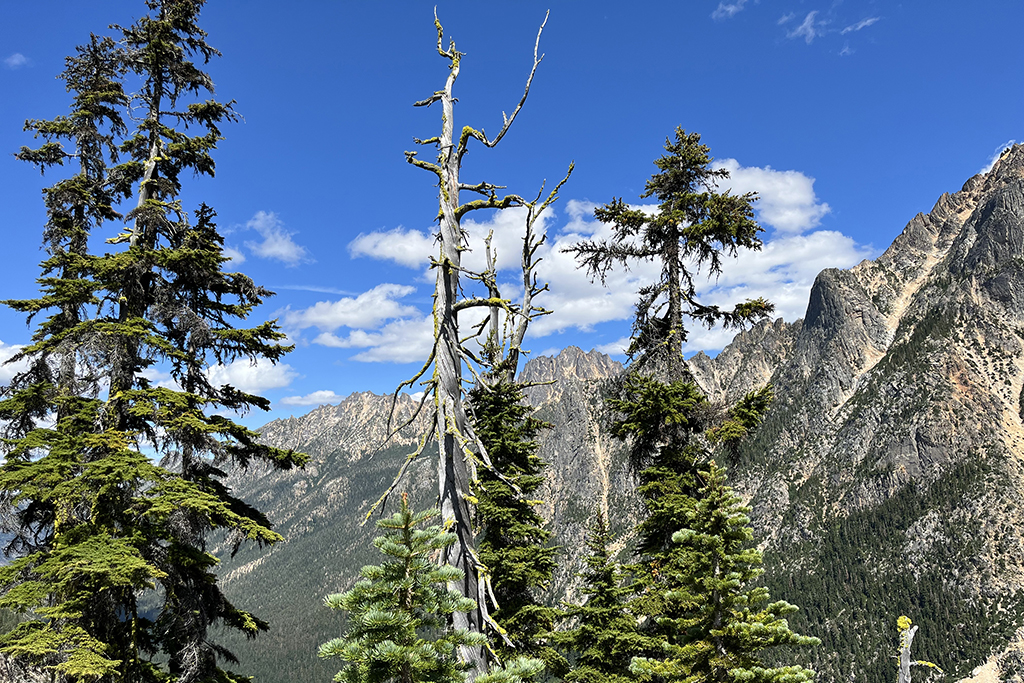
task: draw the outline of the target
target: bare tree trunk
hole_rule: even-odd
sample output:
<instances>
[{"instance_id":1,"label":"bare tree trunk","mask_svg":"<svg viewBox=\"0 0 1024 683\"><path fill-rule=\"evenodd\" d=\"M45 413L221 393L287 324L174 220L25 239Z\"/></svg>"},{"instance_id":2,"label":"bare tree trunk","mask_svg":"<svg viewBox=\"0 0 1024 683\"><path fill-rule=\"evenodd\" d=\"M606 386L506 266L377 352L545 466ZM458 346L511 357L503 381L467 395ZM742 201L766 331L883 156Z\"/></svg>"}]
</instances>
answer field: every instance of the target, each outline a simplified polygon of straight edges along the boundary
<instances>
[{"instance_id":1,"label":"bare tree trunk","mask_svg":"<svg viewBox=\"0 0 1024 683\"><path fill-rule=\"evenodd\" d=\"M441 561L462 570L464 574L461 584L450 587L477 602L476 609L467 613L455 613L453 626L482 633L490 621L481 568L476 555L469 500L473 458L479 455L470 452L476 442L468 428L463 400L463 358L470 358L459 337L458 312L463 309L494 304L493 298L460 300L461 253L468 247L460 223L462 216L473 210L505 208L527 204L517 195L496 196L498 186L484 182L474 185L463 184L460 179L461 162L471 138L488 147L494 147L508 130L525 101L538 63L539 30L534 53L534 63L522 98L510 116L504 116L504 126L494 138L488 138L483 131L465 125L455 137L453 86L459 74L461 55L451 40L446 50L443 44L443 29L435 14L438 53L450 62L445 88L415 105L425 107L440 101L442 109L442 130L439 136L415 142L435 145L438 151L436 164L418 159L415 152L406 152L408 162L437 176L439 188L439 257L435 263L437 274L433 308L434 346L431 359L413 379L399 386L408 385L420 378L433 360L433 377L429 383L434 397L436 433L438 444L439 507L445 530L457 536L457 542L444 552ZM467 677L470 682L486 671L485 649L461 646L459 659L470 666ZM460 204L460 190L476 192L485 198Z\"/></svg>"},{"instance_id":2,"label":"bare tree trunk","mask_svg":"<svg viewBox=\"0 0 1024 683\"><path fill-rule=\"evenodd\" d=\"M452 89L459 72L461 54L455 52L454 42L450 47L451 65L444 91L440 93L442 108L442 133L438 145L442 176L440 180L440 261L437 267L434 312L437 340L435 368L437 414L436 425L439 448L438 470L440 512L445 529L457 535L457 542L443 551L442 561L464 571L463 585L452 588L477 601L476 610L465 613L458 612L453 615L454 627L483 633L487 604L482 598L474 553L475 545L467 496L471 478L463 443L466 423L462 391L462 359L459 338L457 312L453 309L458 297L462 251L465 247L465 237L459 222L460 156L453 142L454 117ZM484 651L460 645L460 659L473 665L467 676L471 680L486 670ZM438 48L441 51L441 35L439 22Z\"/></svg>"}]
</instances>

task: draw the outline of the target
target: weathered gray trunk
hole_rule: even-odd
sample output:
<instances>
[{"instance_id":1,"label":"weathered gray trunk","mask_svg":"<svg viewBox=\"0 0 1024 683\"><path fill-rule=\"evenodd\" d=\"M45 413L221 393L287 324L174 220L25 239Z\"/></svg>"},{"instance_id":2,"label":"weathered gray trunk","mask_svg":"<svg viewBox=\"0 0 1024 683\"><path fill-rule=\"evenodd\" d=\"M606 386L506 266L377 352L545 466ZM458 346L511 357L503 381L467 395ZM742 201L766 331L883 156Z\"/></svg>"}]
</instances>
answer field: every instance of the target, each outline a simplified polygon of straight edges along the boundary
<instances>
[{"instance_id":1,"label":"weathered gray trunk","mask_svg":"<svg viewBox=\"0 0 1024 683\"><path fill-rule=\"evenodd\" d=\"M439 144L443 174L440 184L440 253L435 293L434 318L438 336L435 369L437 411L436 426L438 443L439 507L445 529L457 536L458 541L444 552L443 562L464 571L463 585L452 587L478 603L475 611L454 614L454 627L483 633L488 606L480 591L468 497L471 475L465 451L466 420L462 395L462 360L459 339L457 313L454 308L458 295L462 251L465 246L458 215L460 158L453 141L453 106L452 87L459 74L459 59L456 52L442 95L442 132ZM473 665L468 674L469 681L485 671L485 658L482 649L462 646L461 659Z\"/></svg>"}]
</instances>

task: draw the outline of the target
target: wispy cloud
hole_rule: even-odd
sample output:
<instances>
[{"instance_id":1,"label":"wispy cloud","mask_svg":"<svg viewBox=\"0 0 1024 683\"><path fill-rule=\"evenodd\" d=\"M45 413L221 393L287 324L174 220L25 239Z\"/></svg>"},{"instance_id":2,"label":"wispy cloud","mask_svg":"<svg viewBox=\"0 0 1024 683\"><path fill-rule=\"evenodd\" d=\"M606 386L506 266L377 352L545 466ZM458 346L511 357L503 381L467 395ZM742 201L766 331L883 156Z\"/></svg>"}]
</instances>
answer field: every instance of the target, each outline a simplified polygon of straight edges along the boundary
<instances>
[{"instance_id":1,"label":"wispy cloud","mask_svg":"<svg viewBox=\"0 0 1024 683\"><path fill-rule=\"evenodd\" d=\"M30 65L31 63L27 57L20 53L14 53L3 60L3 62L6 68L14 70Z\"/></svg>"},{"instance_id":2,"label":"wispy cloud","mask_svg":"<svg viewBox=\"0 0 1024 683\"><path fill-rule=\"evenodd\" d=\"M996 147L983 168L978 171L978 173L987 173L992 170L992 169L1005 150L1015 144L1018 141L1011 139Z\"/></svg>"},{"instance_id":3,"label":"wispy cloud","mask_svg":"<svg viewBox=\"0 0 1024 683\"><path fill-rule=\"evenodd\" d=\"M223 250L223 255L229 259L228 263L235 265L239 265L245 262L246 258L242 252L236 248L224 245Z\"/></svg>"},{"instance_id":4,"label":"wispy cloud","mask_svg":"<svg viewBox=\"0 0 1024 683\"><path fill-rule=\"evenodd\" d=\"M245 241L245 247L259 257L278 260L289 266L296 266L301 263L312 262L307 250L293 241L292 237L295 233L286 230L283 223L274 212L258 211L246 224L246 228L254 230L263 238L261 242L251 241Z\"/></svg>"},{"instance_id":5,"label":"wispy cloud","mask_svg":"<svg viewBox=\"0 0 1024 683\"><path fill-rule=\"evenodd\" d=\"M777 22L777 25L783 25L787 23L797 15L794 13L787 13L781 16Z\"/></svg>"},{"instance_id":6,"label":"wispy cloud","mask_svg":"<svg viewBox=\"0 0 1024 683\"><path fill-rule=\"evenodd\" d=\"M363 362L382 362L397 363L422 362L429 355L433 342L433 315L422 315L417 317L394 320L377 331L353 330L347 335L342 337L331 333L323 333L314 339L314 343L335 348L351 348L366 349L353 356L352 360Z\"/></svg>"},{"instance_id":7,"label":"wispy cloud","mask_svg":"<svg viewBox=\"0 0 1024 683\"><path fill-rule=\"evenodd\" d=\"M406 267L417 268L427 265L431 254L435 249L436 240L433 235L417 230L407 230L400 227L391 230L368 233L360 233L348 246L350 253L353 257L366 257L393 261Z\"/></svg>"},{"instance_id":8,"label":"wispy cloud","mask_svg":"<svg viewBox=\"0 0 1024 683\"><path fill-rule=\"evenodd\" d=\"M748 0L735 0L732 2L725 2L724 0L719 2L718 6L711 16L716 20L727 19L732 17L743 10L744 6Z\"/></svg>"},{"instance_id":9,"label":"wispy cloud","mask_svg":"<svg viewBox=\"0 0 1024 683\"><path fill-rule=\"evenodd\" d=\"M866 18L856 23L843 28L840 32L841 36L851 32L859 31L862 29L870 26L879 21L882 17L869 17L871 18Z\"/></svg>"},{"instance_id":10,"label":"wispy cloud","mask_svg":"<svg viewBox=\"0 0 1024 683\"><path fill-rule=\"evenodd\" d=\"M847 41L839 52L839 56L843 57L852 55L855 51L853 48L852 49Z\"/></svg>"},{"instance_id":11,"label":"wispy cloud","mask_svg":"<svg viewBox=\"0 0 1024 683\"><path fill-rule=\"evenodd\" d=\"M269 389L286 387L299 375L290 365L280 363L274 364L269 361L263 360L254 363L246 358L236 360L228 365L219 365L211 366L206 372L209 381L214 387L226 384L246 393L260 394Z\"/></svg>"},{"instance_id":12,"label":"wispy cloud","mask_svg":"<svg viewBox=\"0 0 1024 683\"><path fill-rule=\"evenodd\" d=\"M801 24L787 33L787 38L793 39L794 38L802 37L807 44L811 44L815 38L824 35L823 25L815 20L819 12L815 10L808 13Z\"/></svg>"}]
</instances>

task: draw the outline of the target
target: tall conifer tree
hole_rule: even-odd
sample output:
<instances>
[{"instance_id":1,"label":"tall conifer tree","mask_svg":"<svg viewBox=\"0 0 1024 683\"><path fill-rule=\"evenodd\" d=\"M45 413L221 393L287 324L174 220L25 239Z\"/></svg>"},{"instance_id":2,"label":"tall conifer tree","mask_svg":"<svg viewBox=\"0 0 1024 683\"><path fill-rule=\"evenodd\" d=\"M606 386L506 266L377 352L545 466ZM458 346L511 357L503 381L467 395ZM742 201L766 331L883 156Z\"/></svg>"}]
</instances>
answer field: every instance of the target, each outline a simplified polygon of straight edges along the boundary
<instances>
[{"instance_id":1,"label":"tall conifer tree","mask_svg":"<svg viewBox=\"0 0 1024 683\"><path fill-rule=\"evenodd\" d=\"M757 574L729 571L728 578L704 563L678 536L679 529L696 529L705 517L730 517L730 527L741 523L739 513L729 507L736 502L711 458L711 444L733 445L758 423L770 399L770 389L750 394L729 413L724 423L716 424L716 412L692 380L682 354L686 317L705 325L738 326L764 317L774 309L765 299L748 300L728 310L698 300L694 275L703 267L713 276L721 272L723 257L733 255L741 248L760 249L760 228L753 219L754 194L737 195L717 192L717 182L729 175L724 169L714 169L707 146L700 144L700 136L677 128L674 139L665 143L667 154L655 161L659 171L647 183L643 197L657 197L660 205L654 214L631 208L618 198L595 211L595 218L615 226L612 240L582 243L570 249L593 276L604 278L611 267L648 259L661 265L660 279L640 290L629 353L632 363L617 395L608 402L617 415L612 433L630 441L631 462L640 475L639 493L647 510L638 527L638 564L634 565L636 596L632 606L650 643L646 651L650 660L637 659L634 674L686 680L724 680L774 676L757 669L749 655L764 646L747 631L737 637L732 660L721 658L710 669L700 662L705 642L722 643L723 634L718 632L728 611L741 603L765 599L758 591L748 592L722 602L721 590L740 586ZM784 603L776 603L754 617L735 616L736 625L748 617L763 626L767 619L781 618ZM742 533L717 537L709 530L702 537L711 547L749 538L749 529ZM714 584L711 594L698 596L692 587L703 580ZM711 621L702 618L705 599L719 606ZM783 623L772 632L788 632ZM672 653L669 660L659 659L665 651ZM803 637L790 634L795 644ZM731 545L729 553L741 552Z\"/></svg>"},{"instance_id":2,"label":"tall conifer tree","mask_svg":"<svg viewBox=\"0 0 1024 683\"><path fill-rule=\"evenodd\" d=\"M474 486L480 560L487 568L494 599L498 607L491 615L504 631L503 637L494 638L496 649L503 659L523 655L540 657L554 673L564 669L564 662L555 649L547 644L543 635L554 628L557 610L543 604L543 593L549 585L556 565L554 556L557 549L549 544L551 533L544 529L544 521L535 508L539 501L533 499L545 478L543 472L547 465L537 454L539 445L535 438L540 430L550 426L531 416L532 408L527 404L520 385L500 379L492 386L479 385L470 394L470 415L478 437L485 446L493 467L480 470Z\"/></svg>"},{"instance_id":3,"label":"tall conifer tree","mask_svg":"<svg viewBox=\"0 0 1024 683\"><path fill-rule=\"evenodd\" d=\"M669 606L656 621L665 635L660 656L634 659L631 669L641 680L682 681L689 683L748 681L755 683L806 683L813 680L814 672L799 666L765 667L761 660L761 651L784 645L816 645L819 639L800 635L790 631L785 615L798 609L783 600L762 606L770 597L767 588L749 585L761 574L761 553L750 545L753 536L749 526L748 508L739 505L739 499L726 484L725 472L712 462L700 474L704 483L689 506L686 525L674 534L673 541L679 548L679 563L672 567L676 589L666 593L663 599Z\"/></svg>"},{"instance_id":4,"label":"tall conifer tree","mask_svg":"<svg viewBox=\"0 0 1024 683\"><path fill-rule=\"evenodd\" d=\"M0 605L34 612L39 618L21 625L0 642L2 652L47 666L67 680L162 681L169 675L180 683L236 680L218 660L234 661L230 653L210 640L210 626L219 623L253 636L267 626L258 618L231 605L219 590L213 570L218 560L206 551L206 536L215 528L230 530L237 542L273 543L280 539L262 514L232 496L221 480L225 462L243 466L258 459L284 469L303 462L305 456L256 444L257 434L210 410L268 408L268 400L226 386L212 386L207 366L242 359L275 361L289 349L277 343L284 337L271 322L244 330L233 327L269 294L242 274L223 272L224 256L212 209L200 204L193 223L180 198L182 172L214 175L212 153L220 137L219 125L234 118L230 105L197 98L204 91L212 94L213 82L192 60L216 56L197 23L202 0L149 0L150 14L122 31L122 51L109 51L118 76L124 68L141 78L138 107L145 113L137 131L119 147L130 159L95 176L106 193L128 194L131 183L138 182L138 206L128 213L129 228L107 241L127 248L98 257L72 248L75 281L45 280L43 298L8 303L28 313L57 308L23 353L44 368L55 350L74 350L78 361L58 367L89 367L110 389L90 394L81 383L61 380L62 395L40 370L17 379L0 412L19 426L0 476L5 502L23 514L15 546L22 556L0 572L5 592ZM159 606L154 620L140 613L139 595L154 588ZM169 382L154 385L145 372L158 363L170 373ZM58 419L52 429L35 425L39 415L54 411ZM59 157L58 148L46 145L26 158ZM141 451L148 443L163 457L159 466ZM109 201L96 203L104 218L115 217ZM108 72L108 92L122 92ZM68 310L93 313L69 320ZM162 652L167 671L151 657ZM121 101L93 95L111 106Z\"/></svg>"},{"instance_id":5,"label":"tall conifer tree","mask_svg":"<svg viewBox=\"0 0 1024 683\"><path fill-rule=\"evenodd\" d=\"M629 611L629 597L632 593L632 587L624 584L621 567L611 554L610 547L612 536L602 513L598 511L588 537L587 544L590 554L586 559L587 569L581 575L583 582L581 592L585 599L583 604L569 606L564 615L574 623L573 627L558 634L556 639L569 650L575 660L572 670L562 679L567 683L630 683L636 679L628 672L632 657L646 649L647 641L638 631L636 617Z\"/></svg>"}]
</instances>

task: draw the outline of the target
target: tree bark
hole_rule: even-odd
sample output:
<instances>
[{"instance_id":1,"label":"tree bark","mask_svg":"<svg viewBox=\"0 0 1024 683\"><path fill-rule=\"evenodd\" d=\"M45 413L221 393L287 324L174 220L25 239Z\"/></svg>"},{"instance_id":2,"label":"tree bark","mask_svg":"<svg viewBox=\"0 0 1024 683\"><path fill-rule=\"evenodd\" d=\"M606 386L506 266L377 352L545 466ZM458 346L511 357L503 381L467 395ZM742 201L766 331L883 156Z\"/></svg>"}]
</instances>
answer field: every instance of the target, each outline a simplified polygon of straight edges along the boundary
<instances>
[{"instance_id":1,"label":"tree bark","mask_svg":"<svg viewBox=\"0 0 1024 683\"><path fill-rule=\"evenodd\" d=\"M453 309L458 297L461 266L461 253L466 246L458 215L461 159L453 142L454 119L452 90L459 73L460 56L453 43L448 50L451 66L444 90L439 93L442 106L442 131L438 145L440 152L440 257L437 269L434 308L434 323L437 328L437 349L435 361L436 425L438 444L439 506L444 528L457 536L457 542L443 552L442 562L461 569L464 573L462 584L451 587L478 602L474 611L453 614L453 626L483 633L487 610L480 589L468 497L471 477L464 448L466 420L462 397L462 360L458 331L457 312ZM471 681L486 670L483 649L460 646L460 659L472 665L466 677ZM441 50L441 30L437 49Z\"/></svg>"}]
</instances>

